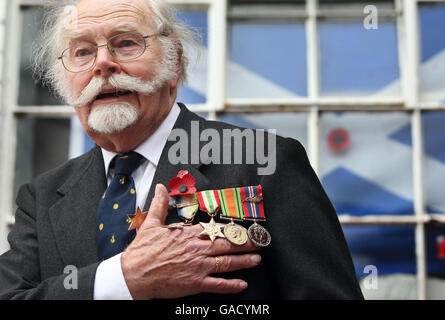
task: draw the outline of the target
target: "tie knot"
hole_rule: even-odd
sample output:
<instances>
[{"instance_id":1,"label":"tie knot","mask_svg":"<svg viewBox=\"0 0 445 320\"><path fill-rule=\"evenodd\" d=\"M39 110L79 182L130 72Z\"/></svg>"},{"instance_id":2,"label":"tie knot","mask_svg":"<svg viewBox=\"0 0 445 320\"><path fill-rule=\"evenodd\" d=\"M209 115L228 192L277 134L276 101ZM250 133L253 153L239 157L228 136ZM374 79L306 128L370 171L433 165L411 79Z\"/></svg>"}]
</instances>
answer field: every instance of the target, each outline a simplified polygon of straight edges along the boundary
<instances>
[{"instance_id":1,"label":"tie knot","mask_svg":"<svg viewBox=\"0 0 445 320\"><path fill-rule=\"evenodd\" d=\"M129 176L139 165L142 158L142 155L133 151L117 155L115 158L115 175L125 175Z\"/></svg>"}]
</instances>

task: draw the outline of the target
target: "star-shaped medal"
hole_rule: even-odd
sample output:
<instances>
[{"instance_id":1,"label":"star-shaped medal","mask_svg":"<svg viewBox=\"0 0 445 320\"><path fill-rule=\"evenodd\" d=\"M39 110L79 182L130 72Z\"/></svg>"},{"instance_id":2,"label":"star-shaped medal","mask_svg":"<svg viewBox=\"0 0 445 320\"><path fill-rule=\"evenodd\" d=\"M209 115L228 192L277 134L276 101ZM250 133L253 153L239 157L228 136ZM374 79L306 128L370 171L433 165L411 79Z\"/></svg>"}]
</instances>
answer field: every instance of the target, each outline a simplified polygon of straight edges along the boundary
<instances>
[{"instance_id":1,"label":"star-shaped medal","mask_svg":"<svg viewBox=\"0 0 445 320\"><path fill-rule=\"evenodd\" d=\"M221 231L221 226L220 226L214 222L213 216L208 224L206 223L200 222L201 226L205 229L199 234L201 235L205 235L209 236L210 240L213 242L218 237L225 238L224 234Z\"/></svg>"},{"instance_id":2,"label":"star-shaped medal","mask_svg":"<svg viewBox=\"0 0 445 320\"><path fill-rule=\"evenodd\" d=\"M138 206L136 214L129 214L127 215L130 220L131 218L131 223L128 229L129 230L135 229L139 229L143 223L146 217L148 212L142 212L140 208Z\"/></svg>"}]
</instances>

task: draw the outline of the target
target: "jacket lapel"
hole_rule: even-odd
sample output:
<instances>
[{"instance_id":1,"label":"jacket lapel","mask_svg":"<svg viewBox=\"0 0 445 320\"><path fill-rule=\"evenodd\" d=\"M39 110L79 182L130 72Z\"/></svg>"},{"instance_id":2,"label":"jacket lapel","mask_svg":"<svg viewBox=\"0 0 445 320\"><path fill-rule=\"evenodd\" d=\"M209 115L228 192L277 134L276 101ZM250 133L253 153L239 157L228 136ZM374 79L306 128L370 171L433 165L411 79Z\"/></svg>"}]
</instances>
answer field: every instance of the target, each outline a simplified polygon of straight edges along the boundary
<instances>
[{"instance_id":1,"label":"jacket lapel","mask_svg":"<svg viewBox=\"0 0 445 320\"><path fill-rule=\"evenodd\" d=\"M177 141L167 141L160 158L144 208L144 212L148 210L150 206L153 197L156 184L163 184L168 189L168 185L171 179L177 176L178 172L181 170L187 170L195 179L195 185L198 190L206 190L209 184L209 182L205 175L200 171L203 165L200 163L195 163L179 164L175 165L171 164L168 158L168 153L170 149ZM191 137L191 121L198 121L201 129L205 125L203 119L188 110L183 104L179 103L181 110L180 114L175 124L173 129L182 129L186 131L189 138ZM168 215L165 224L181 221L175 208L169 208ZM190 147L193 142L189 140L189 154L190 152Z\"/></svg>"},{"instance_id":2,"label":"jacket lapel","mask_svg":"<svg viewBox=\"0 0 445 320\"><path fill-rule=\"evenodd\" d=\"M50 219L57 245L63 261L66 265L71 264L81 267L98 261L96 246L96 221L97 209L101 196L106 188L106 181L104 165L100 148L97 146L88 153L79 165L79 171L75 170L73 175L58 189L58 193L62 196L49 210Z\"/></svg>"}]
</instances>

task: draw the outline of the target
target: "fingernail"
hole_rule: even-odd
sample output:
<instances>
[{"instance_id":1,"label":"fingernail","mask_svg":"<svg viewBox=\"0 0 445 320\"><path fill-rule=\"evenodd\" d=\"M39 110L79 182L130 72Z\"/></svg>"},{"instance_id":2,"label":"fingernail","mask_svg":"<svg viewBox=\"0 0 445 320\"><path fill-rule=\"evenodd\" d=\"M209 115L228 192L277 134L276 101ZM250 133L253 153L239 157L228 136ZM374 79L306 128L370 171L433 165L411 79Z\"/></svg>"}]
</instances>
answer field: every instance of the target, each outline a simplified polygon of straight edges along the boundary
<instances>
[{"instance_id":1,"label":"fingernail","mask_svg":"<svg viewBox=\"0 0 445 320\"><path fill-rule=\"evenodd\" d=\"M254 255L251 257L251 261L256 264L258 264L261 260L261 256L259 255Z\"/></svg>"},{"instance_id":2,"label":"fingernail","mask_svg":"<svg viewBox=\"0 0 445 320\"><path fill-rule=\"evenodd\" d=\"M248 285L247 282L242 281L241 283L240 281L240 288L244 290L245 289L246 289Z\"/></svg>"}]
</instances>

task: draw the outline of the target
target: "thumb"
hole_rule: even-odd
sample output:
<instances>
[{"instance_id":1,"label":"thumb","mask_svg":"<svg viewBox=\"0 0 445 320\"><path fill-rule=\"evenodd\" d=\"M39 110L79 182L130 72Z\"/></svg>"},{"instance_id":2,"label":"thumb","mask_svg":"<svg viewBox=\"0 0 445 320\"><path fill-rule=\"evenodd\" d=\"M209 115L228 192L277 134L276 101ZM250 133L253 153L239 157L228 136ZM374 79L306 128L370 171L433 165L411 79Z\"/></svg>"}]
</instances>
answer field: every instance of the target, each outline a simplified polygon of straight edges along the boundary
<instances>
[{"instance_id":1,"label":"thumb","mask_svg":"<svg viewBox=\"0 0 445 320\"><path fill-rule=\"evenodd\" d=\"M168 194L167 190L163 184L157 184L155 190L155 194L153 198L145 220L141 227L143 229L150 227L156 226L160 226L164 224L167 215L168 203L169 199L168 198Z\"/></svg>"}]
</instances>

